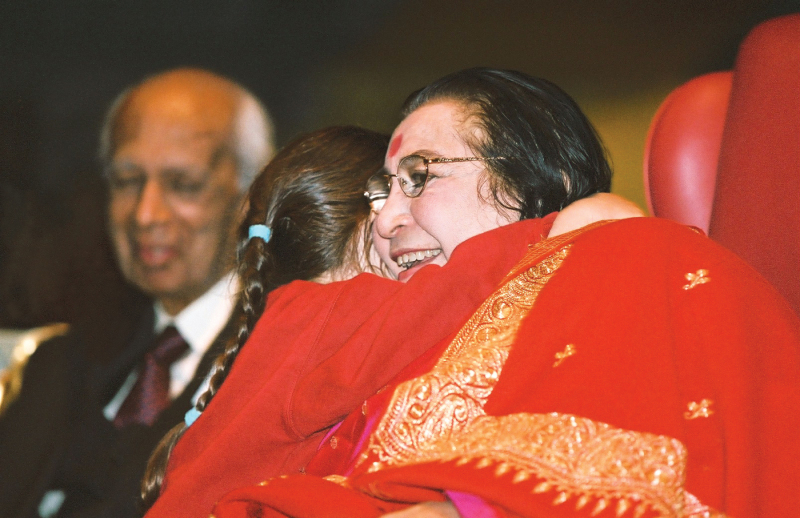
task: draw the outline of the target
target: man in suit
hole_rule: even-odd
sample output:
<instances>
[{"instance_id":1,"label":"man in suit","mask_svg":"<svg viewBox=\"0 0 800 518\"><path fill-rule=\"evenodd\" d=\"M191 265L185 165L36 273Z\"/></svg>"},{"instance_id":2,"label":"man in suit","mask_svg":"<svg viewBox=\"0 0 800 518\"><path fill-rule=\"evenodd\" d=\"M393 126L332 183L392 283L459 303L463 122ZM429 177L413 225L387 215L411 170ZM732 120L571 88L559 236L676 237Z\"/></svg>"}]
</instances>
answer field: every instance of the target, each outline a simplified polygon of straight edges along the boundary
<instances>
[{"instance_id":1,"label":"man in suit","mask_svg":"<svg viewBox=\"0 0 800 518\"><path fill-rule=\"evenodd\" d=\"M179 69L151 77L120 95L110 109L101 135L100 156L109 185L108 228L120 269L126 279L152 298L121 354L102 366L90 360L81 337L76 331L42 344L28 362L20 395L0 418L0 517L65 516L138 516L138 487L150 453L164 433L180 421L200 392L210 361L233 330L227 324L234 304L235 280L232 270L237 225L246 188L273 152L271 123L264 109L252 95L231 81L203 70ZM180 345L165 364L159 354L166 340L155 337L171 332L171 343ZM160 367L162 374L161 388L155 390L150 372ZM161 390L161 404L139 401Z\"/></svg>"}]
</instances>

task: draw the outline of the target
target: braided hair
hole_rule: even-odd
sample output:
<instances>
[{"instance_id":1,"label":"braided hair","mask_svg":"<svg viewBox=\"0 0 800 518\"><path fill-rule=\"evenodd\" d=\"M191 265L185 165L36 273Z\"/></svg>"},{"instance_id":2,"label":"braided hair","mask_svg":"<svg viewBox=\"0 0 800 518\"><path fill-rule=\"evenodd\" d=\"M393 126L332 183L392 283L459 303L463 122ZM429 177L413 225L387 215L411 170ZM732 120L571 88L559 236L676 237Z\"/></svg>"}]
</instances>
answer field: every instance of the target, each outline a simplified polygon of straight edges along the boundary
<instances>
[{"instance_id":1,"label":"braided hair","mask_svg":"<svg viewBox=\"0 0 800 518\"><path fill-rule=\"evenodd\" d=\"M381 168L388 143L388 136L357 127L343 126L327 128L299 137L279 152L254 181L249 191L247 211L239 230L238 271L240 291L233 317L237 331L213 363L208 388L198 399L195 409L202 411L208 406L226 378L239 352L246 342L264 310L268 294L273 290L294 280L318 280L324 276L345 279L370 268L368 258L370 233L368 229L370 207L363 193L367 178ZM151 457L142 484L142 498L145 508L149 508L159 495L171 450L187 427L182 422L167 433ZM247 239L250 225L267 225L272 231L268 240L259 237Z\"/></svg>"}]
</instances>

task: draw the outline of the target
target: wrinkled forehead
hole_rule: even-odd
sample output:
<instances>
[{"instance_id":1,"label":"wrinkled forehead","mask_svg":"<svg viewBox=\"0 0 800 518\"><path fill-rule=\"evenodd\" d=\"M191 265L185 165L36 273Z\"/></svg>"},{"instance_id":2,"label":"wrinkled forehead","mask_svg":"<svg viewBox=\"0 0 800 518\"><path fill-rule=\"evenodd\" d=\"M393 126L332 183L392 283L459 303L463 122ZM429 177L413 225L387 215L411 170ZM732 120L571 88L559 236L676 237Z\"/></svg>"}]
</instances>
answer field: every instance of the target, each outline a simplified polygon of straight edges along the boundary
<instances>
[{"instance_id":1,"label":"wrinkled forehead","mask_svg":"<svg viewBox=\"0 0 800 518\"><path fill-rule=\"evenodd\" d=\"M411 154L420 154L427 157L459 157L473 155L470 144L475 139L477 130L462 103L447 100L430 102L419 107L403 120L393 133L387 153L385 165L392 172L402 158Z\"/></svg>"},{"instance_id":2,"label":"wrinkled forehead","mask_svg":"<svg viewBox=\"0 0 800 518\"><path fill-rule=\"evenodd\" d=\"M118 114L115 122L113 139L116 146L120 146L130 141L143 138L164 139L176 142L190 143L194 141L206 141L211 145L218 144L230 137L235 116L236 102L233 96L222 90L190 88L184 87L144 88L132 93Z\"/></svg>"}]
</instances>

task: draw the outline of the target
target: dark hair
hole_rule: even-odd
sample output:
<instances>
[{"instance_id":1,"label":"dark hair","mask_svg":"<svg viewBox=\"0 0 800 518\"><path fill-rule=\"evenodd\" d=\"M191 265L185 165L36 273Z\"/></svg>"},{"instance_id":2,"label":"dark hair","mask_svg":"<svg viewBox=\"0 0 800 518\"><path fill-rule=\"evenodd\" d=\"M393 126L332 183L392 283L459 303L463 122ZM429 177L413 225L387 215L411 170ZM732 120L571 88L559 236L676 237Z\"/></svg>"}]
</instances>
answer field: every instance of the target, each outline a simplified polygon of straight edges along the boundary
<instances>
[{"instance_id":1,"label":"dark hair","mask_svg":"<svg viewBox=\"0 0 800 518\"><path fill-rule=\"evenodd\" d=\"M381 168L388 143L388 136L364 129L346 126L326 128L298 138L281 150L253 182L248 195L249 206L239 231L238 275L241 289L235 314L237 333L227 344L212 366L208 390L198 399L197 409L202 411L206 408L224 381L237 355L247 340L264 309L269 292L294 280L313 280L329 272L345 278L360 272L362 264L368 264L370 234L367 230L370 208L364 193L364 186L369 177ZM142 485L142 497L145 507L150 507L160 493L169 455L186 427L181 424L169 431L151 456ZM248 228L255 224L265 224L271 228L271 237L267 243L261 238L248 239Z\"/></svg>"},{"instance_id":2,"label":"dark hair","mask_svg":"<svg viewBox=\"0 0 800 518\"><path fill-rule=\"evenodd\" d=\"M486 162L492 194L501 207L519 213L521 219L540 217L562 208L572 202L598 192L609 192L612 174L605 150L595 130L574 100L556 85L546 80L529 76L520 72L482 68L474 68L453 73L432 83L413 94L405 101L402 112L404 117L428 102L451 100L463 104L470 128L478 128L482 137L477 139L474 134L461 134L478 156L501 156L510 158Z\"/></svg>"}]
</instances>

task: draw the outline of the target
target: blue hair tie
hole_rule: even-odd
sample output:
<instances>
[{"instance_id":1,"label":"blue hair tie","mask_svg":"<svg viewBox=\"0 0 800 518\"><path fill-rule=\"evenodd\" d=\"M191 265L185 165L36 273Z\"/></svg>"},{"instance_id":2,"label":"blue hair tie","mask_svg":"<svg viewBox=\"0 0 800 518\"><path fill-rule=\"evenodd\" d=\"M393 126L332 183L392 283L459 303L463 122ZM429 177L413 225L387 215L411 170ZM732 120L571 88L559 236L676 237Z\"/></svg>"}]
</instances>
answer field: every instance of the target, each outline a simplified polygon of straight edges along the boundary
<instances>
[{"instance_id":1,"label":"blue hair tie","mask_svg":"<svg viewBox=\"0 0 800 518\"><path fill-rule=\"evenodd\" d=\"M184 420L187 428L191 426L202 413L193 406L189 411L186 412Z\"/></svg>"},{"instance_id":2,"label":"blue hair tie","mask_svg":"<svg viewBox=\"0 0 800 518\"><path fill-rule=\"evenodd\" d=\"M271 228L263 224L256 224L249 227L248 235L248 239L252 239L254 237L258 237L262 238L265 242L269 243L271 236Z\"/></svg>"}]
</instances>

